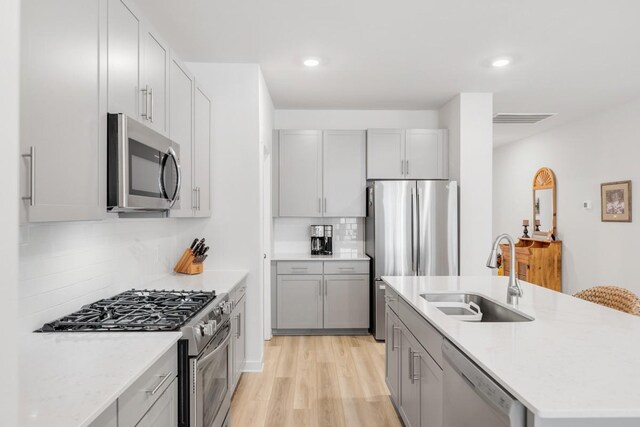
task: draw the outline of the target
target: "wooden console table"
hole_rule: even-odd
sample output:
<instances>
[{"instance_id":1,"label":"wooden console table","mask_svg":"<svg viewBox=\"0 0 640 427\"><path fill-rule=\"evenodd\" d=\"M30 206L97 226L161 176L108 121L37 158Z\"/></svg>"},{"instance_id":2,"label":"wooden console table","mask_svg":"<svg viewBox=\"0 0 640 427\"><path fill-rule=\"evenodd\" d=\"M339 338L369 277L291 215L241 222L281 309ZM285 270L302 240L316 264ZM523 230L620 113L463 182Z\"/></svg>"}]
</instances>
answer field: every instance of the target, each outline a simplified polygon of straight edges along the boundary
<instances>
[{"instance_id":1,"label":"wooden console table","mask_svg":"<svg viewBox=\"0 0 640 427\"><path fill-rule=\"evenodd\" d=\"M550 241L522 238L516 244L516 255L517 277L521 280L560 292L562 291L562 270L561 265L562 245L562 241ZM508 245L501 245L503 257L503 267L505 276L510 275L510 253Z\"/></svg>"}]
</instances>

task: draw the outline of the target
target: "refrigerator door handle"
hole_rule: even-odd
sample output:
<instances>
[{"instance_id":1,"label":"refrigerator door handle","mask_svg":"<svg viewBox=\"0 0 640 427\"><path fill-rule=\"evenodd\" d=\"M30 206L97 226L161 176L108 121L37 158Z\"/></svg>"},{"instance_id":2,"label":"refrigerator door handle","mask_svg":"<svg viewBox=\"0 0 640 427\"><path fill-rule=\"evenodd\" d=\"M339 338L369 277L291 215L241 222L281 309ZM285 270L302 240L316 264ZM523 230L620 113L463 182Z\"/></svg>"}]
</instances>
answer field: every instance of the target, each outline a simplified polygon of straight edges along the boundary
<instances>
[{"instance_id":1,"label":"refrigerator door handle","mask_svg":"<svg viewBox=\"0 0 640 427\"><path fill-rule=\"evenodd\" d=\"M411 257L412 271L415 275L417 272L417 225L418 218L417 211L417 190L414 186L411 190Z\"/></svg>"}]
</instances>

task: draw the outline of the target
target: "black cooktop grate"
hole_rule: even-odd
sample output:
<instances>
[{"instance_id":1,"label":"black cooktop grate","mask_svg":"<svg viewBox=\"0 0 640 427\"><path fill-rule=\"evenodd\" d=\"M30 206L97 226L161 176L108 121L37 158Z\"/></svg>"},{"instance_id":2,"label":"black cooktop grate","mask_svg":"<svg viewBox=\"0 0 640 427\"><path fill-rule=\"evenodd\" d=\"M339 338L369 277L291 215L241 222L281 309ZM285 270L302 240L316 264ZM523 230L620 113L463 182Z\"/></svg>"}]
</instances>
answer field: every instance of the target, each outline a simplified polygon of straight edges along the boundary
<instances>
[{"instance_id":1,"label":"black cooktop grate","mask_svg":"<svg viewBox=\"0 0 640 427\"><path fill-rule=\"evenodd\" d=\"M112 331L173 331L177 330L201 309L216 297L216 292L184 291L129 290L110 298L101 300L85 306L73 313L51 322L45 323L39 332L89 332Z\"/></svg>"}]
</instances>

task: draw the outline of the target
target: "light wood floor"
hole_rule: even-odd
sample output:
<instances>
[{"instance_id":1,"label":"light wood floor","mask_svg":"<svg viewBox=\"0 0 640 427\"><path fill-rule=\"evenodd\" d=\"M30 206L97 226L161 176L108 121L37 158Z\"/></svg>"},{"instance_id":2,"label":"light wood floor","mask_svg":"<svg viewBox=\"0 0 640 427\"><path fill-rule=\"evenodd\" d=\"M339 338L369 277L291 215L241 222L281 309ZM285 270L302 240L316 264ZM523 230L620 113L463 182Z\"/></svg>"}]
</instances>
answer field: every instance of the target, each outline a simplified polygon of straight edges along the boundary
<instances>
[{"instance_id":1,"label":"light wood floor","mask_svg":"<svg viewBox=\"0 0 640 427\"><path fill-rule=\"evenodd\" d=\"M370 336L302 336L296 337L278 336L265 343L264 370L260 373L243 373L232 401L232 427L245 427L276 426L280 427L327 426L335 427L340 426L401 426L388 394L384 378L384 344L378 343Z\"/></svg>"}]
</instances>

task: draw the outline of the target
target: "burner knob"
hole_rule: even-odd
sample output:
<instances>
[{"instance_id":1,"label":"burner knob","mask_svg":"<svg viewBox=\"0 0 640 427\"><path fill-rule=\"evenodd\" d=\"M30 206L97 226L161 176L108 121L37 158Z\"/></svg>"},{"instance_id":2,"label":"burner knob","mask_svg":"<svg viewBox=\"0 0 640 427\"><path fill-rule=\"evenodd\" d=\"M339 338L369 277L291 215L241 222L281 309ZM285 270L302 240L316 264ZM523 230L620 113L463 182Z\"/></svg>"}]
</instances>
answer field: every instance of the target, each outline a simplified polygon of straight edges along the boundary
<instances>
[{"instance_id":1,"label":"burner knob","mask_svg":"<svg viewBox=\"0 0 640 427\"><path fill-rule=\"evenodd\" d=\"M214 320L210 320L204 324L202 328L202 331L203 335L207 336L211 336L213 335L215 331L217 326L217 322Z\"/></svg>"},{"instance_id":2,"label":"burner knob","mask_svg":"<svg viewBox=\"0 0 640 427\"><path fill-rule=\"evenodd\" d=\"M226 302L222 304L222 312L225 314L229 314L232 310L232 305L230 302Z\"/></svg>"},{"instance_id":3,"label":"burner knob","mask_svg":"<svg viewBox=\"0 0 640 427\"><path fill-rule=\"evenodd\" d=\"M201 336L205 335L204 331L205 325L203 322L199 322L194 328L194 330L196 334Z\"/></svg>"}]
</instances>

